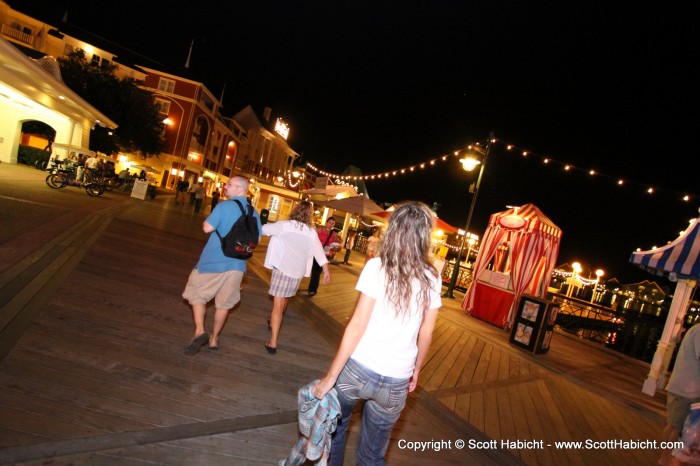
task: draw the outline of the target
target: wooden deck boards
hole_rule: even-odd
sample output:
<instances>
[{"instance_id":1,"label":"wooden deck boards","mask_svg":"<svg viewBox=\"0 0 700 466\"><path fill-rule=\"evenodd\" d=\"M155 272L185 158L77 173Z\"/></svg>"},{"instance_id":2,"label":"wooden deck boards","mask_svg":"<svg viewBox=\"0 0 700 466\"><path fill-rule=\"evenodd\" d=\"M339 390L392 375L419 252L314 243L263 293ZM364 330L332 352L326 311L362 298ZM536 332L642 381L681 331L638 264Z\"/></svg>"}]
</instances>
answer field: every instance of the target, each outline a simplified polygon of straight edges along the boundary
<instances>
[{"instance_id":1,"label":"wooden deck boards","mask_svg":"<svg viewBox=\"0 0 700 466\"><path fill-rule=\"evenodd\" d=\"M31 466L45 463L47 457L37 456L52 449L66 453L52 459L53 464L123 464L133 462L156 464L269 464L285 456L296 440L296 390L324 373L359 295L354 288L364 257L354 253L351 266L332 265L332 282L311 299L302 291L291 301L282 330L278 355L270 356L263 349L268 333L265 321L272 305L266 291L270 273L262 267L264 244L251 262L240 305L232 313L220 339L221 350L188 357L181 353L192 333L191 311L180 295L206 237L200 231L202 219L168 204L132 202L101 223L99 235L76 228L66 246L77 251L87 234L94 241L66 275L60 279L24 277L38 289L55 289L0 364L0 465L14 457ZM556 334L549 354L535 356L510 345L505 331L462 314L458 300L444 300L418 390L412 396L393 434L388 454L389 464L514 464L517 457L526 465L623 465L656 464L657 450L578 450L554 448L554 441L626 439L658 439L662 427L663 399L646 399L630 390L647 369L643 364L606 352L601 352L567 336ZM510 452L448 449L418 453L398 448L398 440L425 441L441 439L543 440L544 449L517 449ZM349 433L346 460L352 461L359 427L353 423ZM151 440L141 444L120 435L135 431Z\"/></svg>"}]
</instances>

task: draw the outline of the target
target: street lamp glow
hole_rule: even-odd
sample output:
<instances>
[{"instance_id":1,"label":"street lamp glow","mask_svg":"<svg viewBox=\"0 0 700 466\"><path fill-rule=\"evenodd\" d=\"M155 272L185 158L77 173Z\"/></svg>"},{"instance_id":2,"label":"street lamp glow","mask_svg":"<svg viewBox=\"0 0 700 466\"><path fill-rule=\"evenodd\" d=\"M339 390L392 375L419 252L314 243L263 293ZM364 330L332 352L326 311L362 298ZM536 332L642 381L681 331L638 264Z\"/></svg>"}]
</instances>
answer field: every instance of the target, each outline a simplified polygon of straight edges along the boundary
<instances>
[{"instance_id":1,"label":"street lamp glow","mask_svg":"<svg viewBox=\"0 0 700 466\"><path fill-rule=\"evenodd\" d=\"M489 154L490 148L493 141L493 133L491 133L484 149L469 147L470 151L473 150L482 156L482 162L477 161L475 157L471 156L466 157L460 160L465 171L472 171L477 165L481 164L476 183L472 192L472 198L464 230L465 234L462 238L458 252L456 257L454 263L451 279L447 289L442 297L454 298L453 291L456 284L459 273L461 255L463 251L470 226L479 189ZM471 159L475 162L466 162Z\"/></svg>"},{"instance_id":2,"label":"street lamp glow","mask_svg":"<svg viewBox=\"0 0 700 466\"><path fill-rule=\"evenodd\" d=\"M597 276L595 283L594 282L591 298L591 303L593 303L596 295L597 287L601 277L604 275L604 271L601 269L597 269L595 272L596 278Z\"/></svg>"},{"instance_id":3,"label":"street lamp glow","mask_svg":"<svg viewBox=\"0 0 700 466\"><path fill-rule=\"evenodd\" d=\"M460 164L461 163L464 170L469 172L474 170L481 162L473 157L469 156L462 159L460 159Z\"/></svg>"},{"instance_id":4,"label":"street lamp glow","mask_svg":"<svg viewBox=\"0 0 700 466\"><path fill-rule=\"evenodd\" d=\"M575 261L572 265L573 272L570 278L566 296L571 298L575 282L578 280L578 276L582 270L581 264Z\"/></svg>"}]
</instances>

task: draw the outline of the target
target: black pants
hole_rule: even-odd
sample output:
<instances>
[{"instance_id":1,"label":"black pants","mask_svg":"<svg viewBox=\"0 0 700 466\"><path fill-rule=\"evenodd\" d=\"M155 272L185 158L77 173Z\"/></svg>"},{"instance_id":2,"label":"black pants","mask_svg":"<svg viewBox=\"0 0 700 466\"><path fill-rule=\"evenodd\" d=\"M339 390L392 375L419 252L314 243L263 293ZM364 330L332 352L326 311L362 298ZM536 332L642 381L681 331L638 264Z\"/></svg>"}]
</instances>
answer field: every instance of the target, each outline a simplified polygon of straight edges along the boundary
<instances>
[{"instance_id":1,"label":"black pants","mask_svg":"<svg viewBox=\"0 0 700 466\"><path fill-rule=\"evenodd\" d=\"M311 272L309 284L309 288L308 289L310 293L316 293L318 289L320 281L321 271L322 273L322 267L317 263L315 259L314 259Z\"/></svg>"},{"instance_id":2,"label":"black pants","mask_svg":"<svg viewBox=\"0 0 700 466\"><path fill-rule=\"evenodd\" d=\"M347 248L345 252L344 258L343 262L347 264L349 260L351 253L352 249L348 248Z\"/></svg>"}]
</instances>

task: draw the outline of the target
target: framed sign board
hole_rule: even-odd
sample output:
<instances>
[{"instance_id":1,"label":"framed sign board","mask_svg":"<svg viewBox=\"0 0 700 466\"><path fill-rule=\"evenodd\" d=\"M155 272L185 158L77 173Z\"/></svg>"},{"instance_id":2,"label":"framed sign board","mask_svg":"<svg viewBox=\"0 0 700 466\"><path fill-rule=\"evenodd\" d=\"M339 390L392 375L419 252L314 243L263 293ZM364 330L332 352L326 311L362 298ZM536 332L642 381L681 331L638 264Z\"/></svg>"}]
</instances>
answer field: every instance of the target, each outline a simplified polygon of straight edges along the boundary
<instances>
[{"instance_id":1,"label":"framed sign board","mask_svg":"<svg viewBox=\"0 0 700 466\"><path fill-rule=\"evenodd\" d=\"M556 321L556 314L551 313L554 308L558 314L558 307L554 307L551 302L543 299L534 297L527 295L523 295L519 301L509 341L516 346L520 347L529 351L539 353L548 351L551 340L553 322L552 318ZM542 347L546 344L546 349Z\"/></svg>"}]
</instances>

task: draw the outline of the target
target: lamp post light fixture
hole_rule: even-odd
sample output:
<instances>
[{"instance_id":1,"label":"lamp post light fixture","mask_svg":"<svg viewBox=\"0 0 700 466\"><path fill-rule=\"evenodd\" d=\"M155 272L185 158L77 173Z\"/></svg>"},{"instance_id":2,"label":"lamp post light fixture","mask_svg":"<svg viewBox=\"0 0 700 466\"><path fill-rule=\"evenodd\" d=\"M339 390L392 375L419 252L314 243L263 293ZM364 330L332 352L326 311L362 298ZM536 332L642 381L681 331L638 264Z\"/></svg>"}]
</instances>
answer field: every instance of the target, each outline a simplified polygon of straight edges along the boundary
<instances>
[{"instance_id":1,"label":"lamp post light fixture","mask_svg":"<svg viewBox=\"0 0 700 466\"><path fill-rule=\"evenodd\" d=\"M596 280L593 286L593 290L591 298L591 303L593 303L597 289L597 287L601 277L604 275L604 271L602 269L598 269L595 271L596 279Z\"/></svg>"},{"instance_id":2,"label":"lamp post light fixture","mask_svg":"<svg viewBox=\"0 0 700 466\"><path fill-rule=\"evenodd\" d=\"M573 270L572 275L570 278L570 282L567 291L567 297L571 297L573 290L574 284L578 279L578 274L580 274L582 270L580 263L576 262L572 263L572 265Z\"/></svg>"},{"instance_id":3,"label":"lamp post light fixture","mask_svg":"<svg viewBox=\"0 0 700 466\"><path fill-rule=\"evenodd\" d=\"M479 189L493 139L493 131L489 135L487 142L483 150L479 147L475 146L474 151L483 155L481 162L472 155L460 160L465 171L472 171L479 164L480 168L476 183L474 187L472 199L467 218L465 228L465 233L462 238L456 259L453 268L451 279L448 288L442 297L450 298L454 298L453 290L456 284L459 273L460 265L460 260L469 230L474 209Z\"/></svg>"},{"instance_id":4,"label":"lamp post light fixture","mask_svg":"<svg viewBox=\"0 0 700 466\"><path fill-rule=\"evenodd\" d=\"M477 240L475 238L471 237L467 240L468 245L468 249L466 257L466 267L469 268L469 263L471 251L472 247L473 247Z\"/></svg>"}]
</instances>

